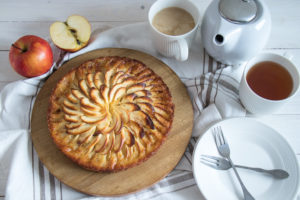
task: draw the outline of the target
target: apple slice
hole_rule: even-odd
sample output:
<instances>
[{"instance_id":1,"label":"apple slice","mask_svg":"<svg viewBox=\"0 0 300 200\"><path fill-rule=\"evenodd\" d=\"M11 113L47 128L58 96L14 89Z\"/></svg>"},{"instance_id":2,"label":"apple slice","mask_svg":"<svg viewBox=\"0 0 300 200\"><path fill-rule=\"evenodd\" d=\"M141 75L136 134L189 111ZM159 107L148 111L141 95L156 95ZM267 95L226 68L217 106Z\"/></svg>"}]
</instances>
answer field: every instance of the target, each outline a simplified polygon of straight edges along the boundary
<instances>
[{"instance_id":1,"label":"apple slice","mask_svg":"<svg viewBox=\"0 0 300 200\"><path fill-rule=\"evenodd\" d=\"M77 15L71 15L73 16L69 16L66 22L54 22L50 27L50 35L52 40L56 46L67 51L74 52L82 48L87 45L90 38L91 32L91 26L87 19L81 16Z\"/></svg>"}]
</instances>

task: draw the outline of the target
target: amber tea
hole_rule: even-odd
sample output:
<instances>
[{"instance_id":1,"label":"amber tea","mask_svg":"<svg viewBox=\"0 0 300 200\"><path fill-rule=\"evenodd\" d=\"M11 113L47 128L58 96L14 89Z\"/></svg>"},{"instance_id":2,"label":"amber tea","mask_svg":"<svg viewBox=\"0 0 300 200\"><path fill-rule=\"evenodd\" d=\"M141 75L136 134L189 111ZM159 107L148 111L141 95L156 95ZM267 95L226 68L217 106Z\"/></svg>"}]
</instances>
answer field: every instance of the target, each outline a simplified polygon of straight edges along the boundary
<instances>
[{"instance_id":1,"label":"amber tea","mask_svg":"<svg viewBox=\"0 0 300 200\"><path fill-rule=\"evenodd\" d=\"M260 96L267 99L274 100L281 100L287 98L291 94L293 87L293 81L292 77L288 71L281 65L271 61L265 61L255 64L248 72L246 78L248 84L253 91Z\"/></svg>"}]
</instances>

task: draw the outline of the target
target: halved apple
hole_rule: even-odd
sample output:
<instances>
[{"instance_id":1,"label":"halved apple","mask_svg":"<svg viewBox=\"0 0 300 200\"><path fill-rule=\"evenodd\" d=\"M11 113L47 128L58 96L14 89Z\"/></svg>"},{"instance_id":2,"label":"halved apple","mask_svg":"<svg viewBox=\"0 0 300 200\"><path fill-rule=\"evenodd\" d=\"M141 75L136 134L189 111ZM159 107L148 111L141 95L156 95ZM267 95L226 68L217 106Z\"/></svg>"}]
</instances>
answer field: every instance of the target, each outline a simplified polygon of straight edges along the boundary
<instances>
[{"instance_id":1,"label":"halved apple","mask_svg":"<svg viewBox=\"0 0 300 200\"><path fill-rule=\"evenodd\" d=\"M50 35L52 40L56 46L67 51L72 52L78 51L80 49L87 45L90 38L91 32L91 26L87 19L79 15L70 15L66 21L67 22L54 22L50 27Z\"/></svg>"}]
</instances>

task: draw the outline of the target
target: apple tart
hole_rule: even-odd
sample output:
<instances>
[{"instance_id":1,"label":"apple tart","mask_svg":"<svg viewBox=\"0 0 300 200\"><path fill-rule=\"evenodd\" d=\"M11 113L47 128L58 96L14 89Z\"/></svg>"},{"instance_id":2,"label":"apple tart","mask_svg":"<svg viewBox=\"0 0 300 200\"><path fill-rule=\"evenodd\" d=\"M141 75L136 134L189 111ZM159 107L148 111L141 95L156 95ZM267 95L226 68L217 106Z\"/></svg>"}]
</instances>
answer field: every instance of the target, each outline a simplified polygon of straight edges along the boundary
<instances>
[{"instance_id":1,"label":"apple tart","mask_svg":"<svg viewBox=\"0 0 300 200\"><path fill-rule=\"evenodd\" d=\"M88 61L78 67L73 69L60 80L52 92L48 112L48 125L50 134L58 148L68 157L82 167L94 171L106 171L111 172L129 168L138 164L144 161L156 152L166 138L172 124L174 115L174 106L170 92L163 80L142 62L129 58L113 56L107 56Z\"/></svg>"}]
</instances>

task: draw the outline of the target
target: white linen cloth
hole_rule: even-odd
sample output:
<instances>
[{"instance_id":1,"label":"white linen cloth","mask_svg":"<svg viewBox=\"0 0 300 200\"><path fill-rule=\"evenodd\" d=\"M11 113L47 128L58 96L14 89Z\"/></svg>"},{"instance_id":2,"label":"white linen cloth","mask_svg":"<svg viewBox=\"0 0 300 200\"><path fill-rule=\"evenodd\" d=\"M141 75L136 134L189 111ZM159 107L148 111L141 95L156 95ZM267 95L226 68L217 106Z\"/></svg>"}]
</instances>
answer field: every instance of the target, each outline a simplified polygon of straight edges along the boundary
<instances>
[{"instance_id":1,"label":"white linen cloth","mask_svg":"<svg viewBox=\"0 0 300 200\"><path fill-rule=\"evenodd\" d=\"M246 112L240 103L238 96L238 87L243 67L236 68L220 64L207 55L201 45L199 34L190 51L189 59L184 62L177 61L173 58L164 58L156 52L151 42L147 23L138 23L114 28L104 32L94 31L89 45L76 53L66 53L53 46L54 58L54 65L48 73L39 77L14 82L5 86L0 94L0 191L5 191L5 199L111 199L102 197L92 197L76 191L59 182L43 165L39 159L33 147L30 136L30 117L35 98L46 77L51 75L52 71L63 63L76 56L95 49L111 47L129 48L142 51L152 55L163 61L175 71L187 87L194 107L194 123L193 136L182 159L175 169L165 178L151 187L137 193L117 198L118 199L190 199L199 198L200 193L195 184L192 173L191 161L193 149L197 138L202 133L212 124L222 119L230 117L245 116Z\"/></svg>"}]
</instances>

